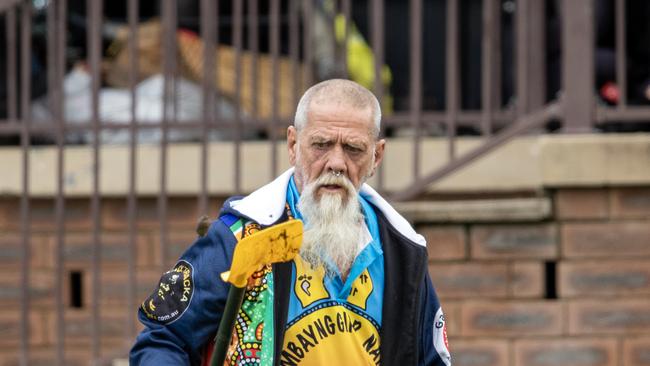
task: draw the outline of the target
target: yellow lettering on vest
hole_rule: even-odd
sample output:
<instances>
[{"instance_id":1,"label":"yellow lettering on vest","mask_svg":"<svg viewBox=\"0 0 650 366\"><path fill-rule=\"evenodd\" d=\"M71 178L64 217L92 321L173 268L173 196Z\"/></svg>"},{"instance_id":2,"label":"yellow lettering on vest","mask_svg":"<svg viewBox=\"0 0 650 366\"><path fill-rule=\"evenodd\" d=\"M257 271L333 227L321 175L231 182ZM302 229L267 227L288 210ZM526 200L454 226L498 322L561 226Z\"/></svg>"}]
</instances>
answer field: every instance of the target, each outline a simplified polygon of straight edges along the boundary
<instances>
[{"instance_id":1,"label":"yellow lettering on vest","mask_svg":"<svg viewBox=\"0 0 650 366\"><path fill-rule=\"evenodd\" d=\"M340 305L325 307L312 312L305 316L285 330L283 348L280 354L280 365L300 365L311 366L328 364L337 365L375 365L380 363L380 340L378 330L370 321L352 310Z\"/></svg>"}]
</instances>

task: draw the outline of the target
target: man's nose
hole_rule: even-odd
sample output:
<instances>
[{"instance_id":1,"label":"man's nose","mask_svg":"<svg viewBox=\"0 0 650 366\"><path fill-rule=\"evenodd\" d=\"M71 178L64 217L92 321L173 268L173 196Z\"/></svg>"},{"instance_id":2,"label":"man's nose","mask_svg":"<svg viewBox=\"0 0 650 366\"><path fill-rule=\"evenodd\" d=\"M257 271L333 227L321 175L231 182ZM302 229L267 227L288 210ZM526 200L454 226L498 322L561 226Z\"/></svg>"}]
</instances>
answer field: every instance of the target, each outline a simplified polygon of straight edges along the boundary
<instances>
[{"instance_id":1,"label":"man's nose","mask_svg":"<svg viewBox=\"0 0 650 366\"><path fill-rule=\"evenodd\" d=\"M326 168L327 172L337 173L341 173L346 174L347 172L347 168L345 160L345 156L343 150L340 146L335 146L328 155L328 159L326 164Z\"/></svg>"}]
</instances>

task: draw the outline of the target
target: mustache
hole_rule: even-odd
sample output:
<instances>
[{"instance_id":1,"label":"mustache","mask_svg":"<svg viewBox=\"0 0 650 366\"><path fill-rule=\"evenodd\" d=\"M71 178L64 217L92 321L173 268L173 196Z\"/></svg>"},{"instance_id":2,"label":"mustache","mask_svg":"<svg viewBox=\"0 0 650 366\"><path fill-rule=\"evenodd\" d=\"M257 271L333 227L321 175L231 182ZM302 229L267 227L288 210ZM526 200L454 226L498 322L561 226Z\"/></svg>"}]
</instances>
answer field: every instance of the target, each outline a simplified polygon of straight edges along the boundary
<instances>
[{"instance_id":1,"label":"mustache","mask_svg":"<svg viewBox=\"0 0 650 366\"><path fill-rule=\"evenodd\" d=\"M317 188L321 186L330 185L335 185L340 186L346 188L349 193L356 192L355 188L351 181L344 175L337 176L331 173L324 173L313 183Z\"/></svg>"}]
</instances>

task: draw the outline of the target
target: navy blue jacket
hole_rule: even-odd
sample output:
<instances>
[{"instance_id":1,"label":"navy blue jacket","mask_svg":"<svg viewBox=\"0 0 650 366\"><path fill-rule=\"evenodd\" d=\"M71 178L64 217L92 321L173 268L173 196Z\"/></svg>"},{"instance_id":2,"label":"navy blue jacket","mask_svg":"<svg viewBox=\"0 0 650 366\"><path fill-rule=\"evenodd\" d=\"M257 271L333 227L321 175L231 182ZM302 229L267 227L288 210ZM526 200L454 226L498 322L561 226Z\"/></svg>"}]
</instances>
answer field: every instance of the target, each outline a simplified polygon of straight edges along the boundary
<instances>
[{"instance_id":1,"label":"navy blue jacket","mask_svg":"<svg viewBox=\"0 0 650 366\"><path fill-rule=\"evenodd\" d=\"M200 365L202 348L215 336L230 286L220 279L219 274L229 269L236 240L228 226L220 219L213 222L205 236L197 239L181 257L175 269L163 275L160 286L140 307L138 317L146 327L137 338L130 355L130 364L135 365ZM446 344L445 319L427 271L427 254L426 247L411 240L393 225L381 209L374 206L377 215L384 254L385 278L384 300L381 332L381 364L386 365L424 365L447 366L451 365ZM288 262L273 265L274 284L275 334L275 355L279 354L285 328L289 297L291 267ZM231 207L229 200L224 206L220 215L231 214L241 217L246 216ZM171 291L176 290L175 302L170 300L168 289L171 285ZM274 224L286 220L286 215L274 218ZM161 296L167 296L167 301L161 301ZM276 364L280 357L274 357Z\"/></svg>"}]
</instances>

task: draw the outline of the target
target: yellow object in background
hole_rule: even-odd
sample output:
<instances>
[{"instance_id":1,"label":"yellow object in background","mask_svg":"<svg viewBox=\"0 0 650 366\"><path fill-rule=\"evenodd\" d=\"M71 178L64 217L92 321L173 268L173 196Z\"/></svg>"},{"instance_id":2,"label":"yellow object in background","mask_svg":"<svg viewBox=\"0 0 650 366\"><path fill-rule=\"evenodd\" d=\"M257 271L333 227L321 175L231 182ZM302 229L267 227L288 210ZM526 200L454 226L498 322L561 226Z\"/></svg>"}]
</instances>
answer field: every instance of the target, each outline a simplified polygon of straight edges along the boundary
<instances>
[{"instance_id":1,"label":"yellow object in background","mask_svg":"<svg viewBox=\"0 0 650 366\"><path fill-rule=\"evenodd\" d=\"M375 60L373 51L362 35L352 23L348 34L347 47L347 71L350 79L370 90L374 90L375 74ZM389 92L392 81L392 74L390 68L386 65L382 65L380 75L381 81L384 87L384 93L381 104L383 114L387 115L393 112L393 99ZM346 23L345 15L339 14L335 16L334 25L336 41L340 44L345 43Z\"/></svg>"}]
</instances>

